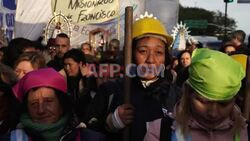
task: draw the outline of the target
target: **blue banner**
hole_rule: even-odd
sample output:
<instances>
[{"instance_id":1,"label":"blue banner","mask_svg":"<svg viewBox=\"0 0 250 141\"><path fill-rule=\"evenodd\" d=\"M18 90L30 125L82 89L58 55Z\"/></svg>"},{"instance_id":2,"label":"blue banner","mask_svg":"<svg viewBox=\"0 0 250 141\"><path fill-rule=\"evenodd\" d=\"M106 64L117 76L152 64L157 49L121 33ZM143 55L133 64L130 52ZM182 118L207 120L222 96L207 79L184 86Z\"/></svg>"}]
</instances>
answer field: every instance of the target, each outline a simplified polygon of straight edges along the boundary
<instances>
[{"instance_id":1,"label":"blue banner","mask_svg":"<svg viewBox=\"0 0 250 141\"><path fill-rule=\"evenodd\" d=\"M15 10L16 8L16 0L2 0L3 4L2 2L3 7L4 7L10 10Z\"/></svg>"},{"instance_id":2,"label":"blue banner","mask_svg":"<svg viewBox=\"0 0 250 141\"><path fill-rule=\"evenodd\" d=\"M4 33L4 34L8 40L11 40L13 37L13 32L15 21L15 16L16 4L16 0L1 0L0 11L0 28L3 29Z\"/></svg>"}]
</instances>

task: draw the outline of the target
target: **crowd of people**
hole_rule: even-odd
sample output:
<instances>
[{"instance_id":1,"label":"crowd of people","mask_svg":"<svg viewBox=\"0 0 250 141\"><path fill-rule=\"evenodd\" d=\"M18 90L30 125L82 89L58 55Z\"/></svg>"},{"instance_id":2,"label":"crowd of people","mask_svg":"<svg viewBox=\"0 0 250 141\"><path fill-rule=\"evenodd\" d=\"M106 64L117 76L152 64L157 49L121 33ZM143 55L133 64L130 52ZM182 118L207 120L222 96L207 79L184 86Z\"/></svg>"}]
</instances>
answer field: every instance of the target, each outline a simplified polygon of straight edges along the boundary
<instances>
[{"instance_id":1,"label":"crowd of people","mask_svg":"<svg viewBox=\"0 0 250 141\"><path fill-rule=\"evenodd\" d=\"M250 134L247 117L242 115L246 84L247 64L247 57L250 53L250 48L244 44L246 34L240 30L232 32L228 40L224 41L220 51L208 49L195 42L187 43L185 50L181 50L173 56L171 50L172 38L167 32L163 24L157 19L150 17L144 17L134 22L132 37L132 64L128 71L124 69L124 59L119 40L113 38L108 45L108 50L99 54L95 52L90 43L86 42L82 43L79 48L71 48L70 38L64 33L58 33L55 39L51 39L45 47L36 42L21 38L16 38L10 41L7 47L0 47L0 140L7 141L111 141L122 140L124 131L128 131L127 137L129 141L210 141L249 141ZM124 75L130 76L130 103L124 103L124 92L126 88ZM120 66L121 70L102 68L105 66ZM110 74L115 71L115 75Z\"/></svg>"}]
</instances>

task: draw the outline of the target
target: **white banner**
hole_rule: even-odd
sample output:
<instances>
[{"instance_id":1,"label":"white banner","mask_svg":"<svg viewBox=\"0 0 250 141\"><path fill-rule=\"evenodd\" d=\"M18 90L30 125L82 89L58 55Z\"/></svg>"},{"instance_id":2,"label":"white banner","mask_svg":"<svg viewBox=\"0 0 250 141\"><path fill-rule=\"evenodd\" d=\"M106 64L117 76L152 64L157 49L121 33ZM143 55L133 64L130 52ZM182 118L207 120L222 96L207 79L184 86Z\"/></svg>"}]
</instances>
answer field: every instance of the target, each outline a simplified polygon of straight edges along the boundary
<instances>
[{"instance_id":1,"label":"white banner","mask_svg":"<svg viewBox=\"0 0 250 141\"><path fill-rule=\"evenodd\" d=\"M107 22L96 24L83 25L83 26L80 24L74 24L73 27L73 32L71 40L74 46L75 45L79 45L84 42L89 42L89 33L94 30L98 28L101 28L109 32L109 39L107 40L110 40L114 38L118 39L122 42L120 43L123 44L124 29L125 7L130 6L132 6L134 9L134 14L133 12L134 17L138 17L140 14L144 13L145 10L144 3L146 1L142 0L124 0L122 1L121 2L119 8L120 17L118 17L112 20L107 21ZM94 46L98 46L98 39L97 39L94 44Z\"/></svg>"},{"instance_id":2,"label":"white banner","mask_svg":"<svg viewBox=\"0 0 250 141\"><path fill-rule=\"evenodd\" d=\"M114 18L117 17L118 13L119 0L62 0L52 0L53 10L54 11L58 13L61 11L70 19L72 23L84 24L97 23L105 22Z\"/></svg>"},{"instance_id":3,"label":"white banner","mask_svg":"<svg viewBox=\"0 0 250 141\"><path fill-rule=\"evenodd\" d=\"M171 34L172 27L177 23L178 19L178 0L118 0L119 6L118 8L120 16L110 19L105 22L99 23L95 23L84 25L81 23L71 23L72 33L71 39L71 43L72 47L77 47L84 42L88 42L90 38L89 33L100 28L108 32L108 37L107 41L112 40L110 39L116 38L121 40L121 44L123 44L124 34L124 28L125 6L132 6L134 9L134 19L138 17L141 13L142 15L146 10L150 13L152 13L159 19L163 22L168 30L168 33ZM52 18L51 13L51 3L54 1L44 0L19 0L17 5L16 18L16 23L15 27L16 31L16 37L23 37L28 38L32 40L36 40L40 36L41 36L44 29L51 18ZM102 37L97 34L96 40L91 43L98 45L98 40ZM66 2L63 0L57 0L58 4ZM95 0L98 1L113 1L111 0ZM62 10L61 13L67 16ZM83 1L85 0L78 0Z\"/></svg>"},{"instance_id":4,"label":"white banner","mask_svg":"<svg viewBox=\"0 0 250 141\"><path fill-rule=\"evenodd\" d=\"M14 0L0 0L1 1L0 8L0 27L4 32L4 33L8 40L11 40L13 36L14 32L13 33L14 28L15 18L16 5L16 1Z\"/></svg>"},{"instance_id":5,"label":"white banner","mask_svg":"<svg viewBox=\"0 0 250 141\"><path fill-rule=\"evenodd\" d=\"M52 3L48 0L18 0L17 5L15 21L15 37L23 37L32 40L37 40L41 35L42 37L43 30L46 25L51 17L52 17L51 4Z\"/></svg>"},{"instance_id":6,"label":"white banner","mask_svg":"<svg viewBox=\"0 0 250 141\"><path fill-rule=\"evenodd\" d=\"M73 27L73 34L72 39L71 39L73 43L77 43L74 45L79 45L83 42L89 41L89 32L99 27L104 28L104 29L109 31L110 35L109 39L116 38L120 39L121 40L121 44L123 44L124 36L124 27L125 7L128 6L133 6L134 8L134 20L146 11L153 14L156 17L163 22L169 34L171 34L173 27L177 24L178 20L178 14L179 8L178 6L179 4L177 0L125 0L121 0L120 7L120 26L117 26L117 19L112 20L105 23L88 25L86 26L82 26L76 23ZM118 32L117 28L120 28L120 31ZM99 42L94 43L97 45L98 43Z\"/></svg>"}]
</instances>

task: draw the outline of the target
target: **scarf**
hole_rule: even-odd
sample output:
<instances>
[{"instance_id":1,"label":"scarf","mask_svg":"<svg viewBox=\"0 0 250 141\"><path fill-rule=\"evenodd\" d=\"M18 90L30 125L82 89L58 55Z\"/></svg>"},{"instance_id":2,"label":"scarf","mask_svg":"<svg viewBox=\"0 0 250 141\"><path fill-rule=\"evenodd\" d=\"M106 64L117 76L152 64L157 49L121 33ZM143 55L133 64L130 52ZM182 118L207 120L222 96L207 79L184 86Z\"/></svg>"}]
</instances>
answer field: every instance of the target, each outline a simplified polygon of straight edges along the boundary
<instances>
[{"instance_id":1,"label":"scarf","mask_svg":"<svg viewBox=\"0 0 250 141\"><path fill-rule=\"evenodd\" d=\"M25 114L23 114L20 120L24 127L36 132L37 132L42 135L43 138L47 141L54 141L59 140L62 133L65 127L68 120L68 116L64 116L60 118L57 122L49 124L41 124L32 122L32 121L29 115Z\"/></svg>"},{"instance_id":2,"label":"scarf","mask_svg":"<svg viewBox=\"0 0 250 141\"><path fill-rule=\"evenodd\" d=\"M149 87L152 83L156 82L159 78L156 78L152 80L141 80L141 82L144 88L145 88Z\"/></svg>"}]
</instances>

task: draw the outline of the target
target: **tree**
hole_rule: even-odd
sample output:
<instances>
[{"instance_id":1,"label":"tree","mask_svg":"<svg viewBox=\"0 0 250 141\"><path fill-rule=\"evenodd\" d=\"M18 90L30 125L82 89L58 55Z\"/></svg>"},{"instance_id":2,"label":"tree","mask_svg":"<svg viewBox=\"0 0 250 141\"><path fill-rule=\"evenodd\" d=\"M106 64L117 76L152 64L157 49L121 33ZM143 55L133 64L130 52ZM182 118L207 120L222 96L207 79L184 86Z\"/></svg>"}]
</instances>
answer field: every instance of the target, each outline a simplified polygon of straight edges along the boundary
<instances>
[{"instance_id":1,"label":"tree","mask_svg":"<svg viewBox=\"0 0 250 141\"><path fill-rule=\"evenodd\" d=\"M191 20L205 20L209 23L208 24L207 28L203 29L195 28L190 28L191 32L191 35L202 35L219 36L224 34L225 26L224 28L225 18L225 14L219 11L213 12L214 11L209 11L205 9L193 7L182 7L180 4L179 15L179 23L180 21ZM231 18L227 18L227 29L229 32L233 30L238 26L236 26L236 22L235 20Z\"/></svg>"}]
</instances>

